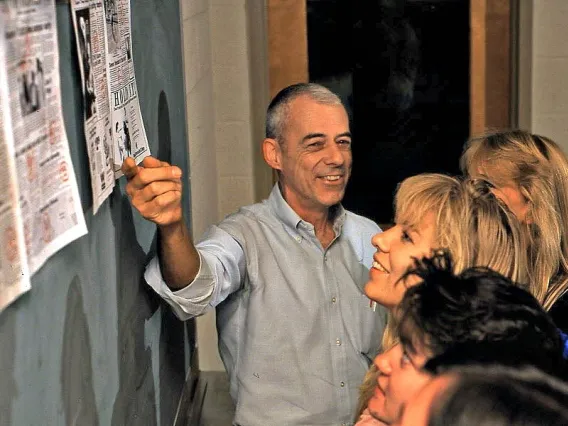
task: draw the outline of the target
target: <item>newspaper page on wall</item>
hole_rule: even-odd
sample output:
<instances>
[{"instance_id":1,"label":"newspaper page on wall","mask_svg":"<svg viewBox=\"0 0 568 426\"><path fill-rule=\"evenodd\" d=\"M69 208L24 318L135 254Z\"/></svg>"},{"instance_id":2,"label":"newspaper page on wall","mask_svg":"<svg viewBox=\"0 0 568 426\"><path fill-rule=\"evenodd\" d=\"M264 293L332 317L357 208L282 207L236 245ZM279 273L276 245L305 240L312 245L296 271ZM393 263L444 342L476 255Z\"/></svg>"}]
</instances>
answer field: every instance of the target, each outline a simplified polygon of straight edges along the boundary
<instances>
[{"instance_id":1,"label":"newspaper page on wall","mask_svg":"<svg viewBox=\"0 0 568 426\"><path fill-rule=\"evenodd\" d=\"M93 213L97 212L99 207L112 191L115 183L113 166L112 141L113 135L111 127L106 66L106 38L104 34L104 11L101 0L96 1L86 0L75 0L73 4L73 11L72 15L76 39L82 85L84 112L84 129L89 160L92 193L93 199Z\"/></svg>"},{"instance_id":2,"label":"newspaper page on wall","mask_svg":"<svg viewBox=\"0 0 568 426\"><path fill-rule=\"evenodd\" d=\"M62 117L58 51L54 0L39 0L31 1L7 0L4 4L4 29L5 61L1 66L5 66L8 92L0 94L9 98L20 206L23 220L24 237L30 273L34 274L50 256L72 241L87 233L75 175L70 155L68 142Z\"/></svg>"},{"instance_id":3,"label":"newspaper page on wall","mask_svg":"<svg viewBox=\"0 0 568 426\"><path fill-rule=\"evenodd\" d=\"M18 200L19 196L16 179L14 144L12 137L9 100L6 94L8 90L4 63L4 38L0 37L0 44L0 312L19 296L30 289L30 278L25 250L22 217ZM4 28L3 15L0 11L0 28Z\"/></svg>"},{"instance_id":4,"label":"newspaper page on wall","mask_svg":"<svg viewBox=\"0 0 568 426\"><path fill-rule=\"evenodd\" d=\"M113 167L116 179L122 175L120 168L125 158L129 156L134 158L137 163L150 154L147 138L141 115L132 54L130 7L130 0L72 0L73 16L77 38L87 40L87 36L82 34L83 29L81 22L90 21L89 30L85 24L85 32L91 40L90 47L87 47L87 42L78 42L79 58L81 58L83 73L83 86L88 87L89 71L94 74L95 93L104 90L101 83L106 81L108 93L108 107L100 110L97 120L110 123L110 134L112 138L112 149ZM100 125L97 130L99 139L107 136L108 127ZM86 133L88 143L95 133ZM110 115L103 117L108 108ZM96 107L100 107L101 103L97 100ZM100 65L106 65L104 71ZM83 52L90 49L90 53Z\"/></svg>"}]
</instances>

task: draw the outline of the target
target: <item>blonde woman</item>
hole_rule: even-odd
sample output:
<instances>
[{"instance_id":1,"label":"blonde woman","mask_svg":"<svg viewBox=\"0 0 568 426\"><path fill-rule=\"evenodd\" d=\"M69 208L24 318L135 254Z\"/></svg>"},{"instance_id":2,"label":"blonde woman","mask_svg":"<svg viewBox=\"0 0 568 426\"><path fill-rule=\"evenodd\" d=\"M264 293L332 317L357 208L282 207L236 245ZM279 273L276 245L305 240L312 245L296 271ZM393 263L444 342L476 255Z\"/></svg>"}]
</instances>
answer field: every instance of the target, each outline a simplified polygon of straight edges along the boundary
<instances>
[{"instance_id":1,"label":"blonde woman","mask_svg":"<svg viewBox=\"0 0 568 426\"><path fill-rule=\"evenodd\" d=\"M372 242L377 250L365 289L367 296L389 309L392 313L400 302L407 288L419 282L416 277L401 278L416 259L429 256L437 249L444 248L449 249L455 260L454 268L456 273L473 266L486 266L517 282L527 282L526 261L526 241L521 231L519 222L505 205L491 192L492 188L487 182L475 179L464 180L439 174L421 174L404 180L399 187L395 199L395 225L388 230L373 237ZM372 368L368 373L361 389L360 410L363 414L358 424L382 424L368 418L364 409L376 385L377 370ZM382 349L386 350L396 341L390 320L383 341ZM381 419L388 424L393 419Z\"/></svg>"},{"instance_id":2,"label":"blonde woman","mask_svg":"<svg viewBox=\"0 0 568 426\"><path fill-rule=\"evenodd\" d=\"M468 143L461 159L462 170L470 176L483 178L492 184L495 195L504 201L522 223L529 238L529 270L530 280L536 284L534 294L553 318L557 326L566 332L568 328L568 298L564 296L568 289L568 240L566 236L568 231L568 159L556 143L545 137L518 130L490 134L472 139Z\"/></svg>"}]
</instances>

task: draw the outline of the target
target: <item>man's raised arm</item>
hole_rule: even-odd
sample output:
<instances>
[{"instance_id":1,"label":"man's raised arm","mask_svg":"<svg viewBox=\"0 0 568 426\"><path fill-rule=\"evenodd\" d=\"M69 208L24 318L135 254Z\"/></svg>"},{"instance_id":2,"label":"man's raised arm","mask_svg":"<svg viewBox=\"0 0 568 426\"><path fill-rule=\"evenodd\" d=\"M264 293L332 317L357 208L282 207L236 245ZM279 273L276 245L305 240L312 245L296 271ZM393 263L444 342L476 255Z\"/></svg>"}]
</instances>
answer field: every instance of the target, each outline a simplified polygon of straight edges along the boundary
<instances>
[{"instance_id":1,"label":"man's raised arm","mask_svg":"<svg viewBox=\"0 0 568 426\"><path fill-rule=\"evenodd\" d=\"M123 162L122 171L128 180L126 191L132 204L144 218L157 224L159 231L159 257L161 270L164 280L172 290L178 290L191 283L199 271L200 263L199 255L192 241L187 228L184 223L181 203L182 195L181 169L152 157L146 157L140 165L136 165L134 159L129 157Z\"/></svg>"}]
</instances>

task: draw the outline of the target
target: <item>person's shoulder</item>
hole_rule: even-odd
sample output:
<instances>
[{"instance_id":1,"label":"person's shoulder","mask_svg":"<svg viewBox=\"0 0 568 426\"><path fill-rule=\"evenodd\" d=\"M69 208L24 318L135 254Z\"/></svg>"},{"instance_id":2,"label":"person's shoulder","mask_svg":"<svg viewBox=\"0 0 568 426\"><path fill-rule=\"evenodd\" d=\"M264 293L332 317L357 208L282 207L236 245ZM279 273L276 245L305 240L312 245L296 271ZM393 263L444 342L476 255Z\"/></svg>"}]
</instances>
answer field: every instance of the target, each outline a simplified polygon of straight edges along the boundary
<instances>
[{"instance_id":1,"label":"person's shoulder","mask_svg":"<svg viewBox=\"0 0 568 426\"><path fill-rule=\"evenodd\" d=\"M363 230L363 231L375 233L382 231L379 225L372 220L368 218L347 210L345 210L347 216L346 221L347 224L351 223L353 227L354 226Z\"/></svg>"},{"instance_id":2,"label":"person's shoulder","mask_svg":"<svg viewBox=\"0 0 568 426\"><path fill-rule=\"evenodd\" d=\"M261 202L241 207L236 211L228 215L222 220L221 224L229 224L242 227L256 226L260 223L267 223L271 217L270 209L268 207L265 202Z\"/></svg>"}]
</instances>

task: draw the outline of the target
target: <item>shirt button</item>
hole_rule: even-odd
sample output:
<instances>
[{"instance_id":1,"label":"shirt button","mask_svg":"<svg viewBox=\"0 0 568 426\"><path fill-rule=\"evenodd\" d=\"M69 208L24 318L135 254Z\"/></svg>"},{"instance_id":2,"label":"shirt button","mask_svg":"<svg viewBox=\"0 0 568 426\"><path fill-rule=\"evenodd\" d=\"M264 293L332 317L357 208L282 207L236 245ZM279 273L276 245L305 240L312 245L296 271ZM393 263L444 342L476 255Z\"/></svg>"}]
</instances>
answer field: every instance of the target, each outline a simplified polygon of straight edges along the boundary
<instances>
[{"instance_id":1,"label":"shirt button","mask_svg":"<svg viewBox=\"0 0 568 426\"><path fill-rule=\"evenodd\" d=\"M340 384L341 387L344 387L345 385L344 381L343 383L342 381Z\"/></svg>"},{"instance_id":2,"label":"shirt button","mask_svg":"<svg viewBox=\"0 0 568 426\"><path fill-rule=\"evenodd\" d=\"M331 301L333 302L331 303L336 303L336 297L332 297Z\"/></svg>"},{"instance_id":3,"label":"shirt button","mask_svg":"<svg viewBox=\"0 0 568 426\"><path fill-rule=\"evenodd\" d=\"M297 236L296 238L297 242L301 242L302 241L302 237L301 236Z\"/></svg>"},{"instance_id":4,"label":"shirt button","mask_svg":"<svg viewBox=\"0 0 568 426\"><path fill-rule=\"evenodd\" d=\"M341 346L341 340L340 339L336 339L336 344L337 346Z\"/></svg>"}]
</instances>

